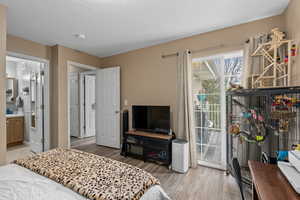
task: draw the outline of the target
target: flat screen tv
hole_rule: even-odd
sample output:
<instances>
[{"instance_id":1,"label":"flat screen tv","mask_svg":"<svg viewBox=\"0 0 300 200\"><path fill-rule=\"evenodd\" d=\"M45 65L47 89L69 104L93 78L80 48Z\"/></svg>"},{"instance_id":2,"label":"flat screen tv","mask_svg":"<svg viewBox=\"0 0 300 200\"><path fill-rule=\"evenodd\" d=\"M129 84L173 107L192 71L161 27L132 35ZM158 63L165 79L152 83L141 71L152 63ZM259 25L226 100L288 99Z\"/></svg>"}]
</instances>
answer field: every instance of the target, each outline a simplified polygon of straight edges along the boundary
<instances>
[{"instance_id":1,"label":"flat screen tv","mask_svg":"<svg viewBox=\"0 0 300 200\"><path fill-rule=\"evenodd\" d=\"M138 106L134 105L133 107L132 105L132 125L133 129L143 131L162 133L169 134L170 130L170 107L168 106Z\"/></svg>"}]
</instances>

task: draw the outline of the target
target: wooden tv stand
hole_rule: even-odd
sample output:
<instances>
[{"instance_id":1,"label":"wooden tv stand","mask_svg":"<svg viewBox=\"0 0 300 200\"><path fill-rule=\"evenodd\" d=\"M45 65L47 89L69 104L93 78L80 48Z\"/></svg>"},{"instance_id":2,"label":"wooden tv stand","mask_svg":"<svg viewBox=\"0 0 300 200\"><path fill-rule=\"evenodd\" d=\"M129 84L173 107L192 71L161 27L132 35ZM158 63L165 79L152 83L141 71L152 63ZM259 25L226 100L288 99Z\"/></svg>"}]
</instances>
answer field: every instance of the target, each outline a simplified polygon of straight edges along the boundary
<instances>
[{"instance_id":1,"label":"wooden tv stand","mask_svg":"<svg viewBox=\"0 0 300 200\"><path fill-rule=\"evenodd\" d=\"M155 161L161 163L170 167L171 163L171 151L173 135L167 135L158 133L139 131L130 130L124 134L122 152L125 157L129 156L144 160L145 162L149 160ZM141 153L132 152L133 147L137 147L141 149Z\"/></svg>"}]
</instances>

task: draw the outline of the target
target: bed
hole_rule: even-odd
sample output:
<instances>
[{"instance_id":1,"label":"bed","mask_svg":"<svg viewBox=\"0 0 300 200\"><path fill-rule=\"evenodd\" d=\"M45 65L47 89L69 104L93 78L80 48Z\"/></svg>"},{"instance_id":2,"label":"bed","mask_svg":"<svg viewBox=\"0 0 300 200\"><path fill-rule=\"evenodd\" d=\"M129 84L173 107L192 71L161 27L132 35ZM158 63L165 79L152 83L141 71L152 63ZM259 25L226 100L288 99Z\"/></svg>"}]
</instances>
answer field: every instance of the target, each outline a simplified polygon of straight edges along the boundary
<instances>
[{"instance_id":1,"label":"bed","mask_svg":"<svg viewBox=\"0 0 300 200\"><path fill-rule=\"evenodd\" d=\"M56 149L45 153L39 154L30 158L17 160L15 163L0 167L0 200L69 200L106 200L111 199L170 200L168 196L163 190L159 184L158 180L150 174L138 168L107 158L90 154L76 150L62 149Z\"/></svg>"}]
</instances>

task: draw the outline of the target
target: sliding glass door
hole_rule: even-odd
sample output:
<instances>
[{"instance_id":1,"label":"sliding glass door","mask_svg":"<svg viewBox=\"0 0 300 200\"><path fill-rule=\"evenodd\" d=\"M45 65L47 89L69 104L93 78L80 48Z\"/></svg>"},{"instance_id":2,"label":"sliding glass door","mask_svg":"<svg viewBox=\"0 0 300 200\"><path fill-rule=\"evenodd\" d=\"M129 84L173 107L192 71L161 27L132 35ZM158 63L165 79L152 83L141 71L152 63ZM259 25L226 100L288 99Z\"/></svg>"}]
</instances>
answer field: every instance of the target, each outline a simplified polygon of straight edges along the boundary
<instances>
[{"instance_id":1,"label":"sliding glass door","mask_svg":"<svg viewBox=\"0 0 300 200\"><path fill-rule=\"evenodd\" d=\"M239 53L223 55L197 59L193 59L193 80L192 84L195 121L196 136L198 159L199 164L220 169L226 169L226 101L225 103L226 90L230 81L239 79L240 74L235 77L228 76L228 71L233 71L226 67L231 59L238 57L242 59L241 51Z\"/></svg>"}]
</instances>

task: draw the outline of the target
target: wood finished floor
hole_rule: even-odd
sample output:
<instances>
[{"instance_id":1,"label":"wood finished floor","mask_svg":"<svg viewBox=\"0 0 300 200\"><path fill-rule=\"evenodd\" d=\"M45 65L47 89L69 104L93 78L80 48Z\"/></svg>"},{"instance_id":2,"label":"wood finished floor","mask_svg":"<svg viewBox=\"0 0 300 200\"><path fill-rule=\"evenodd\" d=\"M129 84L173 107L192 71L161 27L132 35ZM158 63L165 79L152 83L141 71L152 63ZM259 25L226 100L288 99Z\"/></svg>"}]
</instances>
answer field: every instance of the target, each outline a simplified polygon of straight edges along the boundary
<instances>
[{"instance_id":1,"label":"wood finished floor","mask_svg":"<svg viewBox=\"0 0 300 200\"><path fill-rule=\"evenodd\" d=\"M199 166L195 169L190 169L187 174L180 174L175 172L169 171L166 167L158 165L157 164L148 162L144 163L143 161L131 158L126 158L120 155L120 151L115 149L99 146L94 143L88 144L84 143L83 145L76 145L76 149L107 157L123 162L136 166L145 170L149 172L159 179L163 188L171 198L173 200L239 200L241 199L238 188L233 177L224 175L224 172L217 170ZM250 192L246 190L246 199L251 199Z\"/></svg>"}]
</instances>

